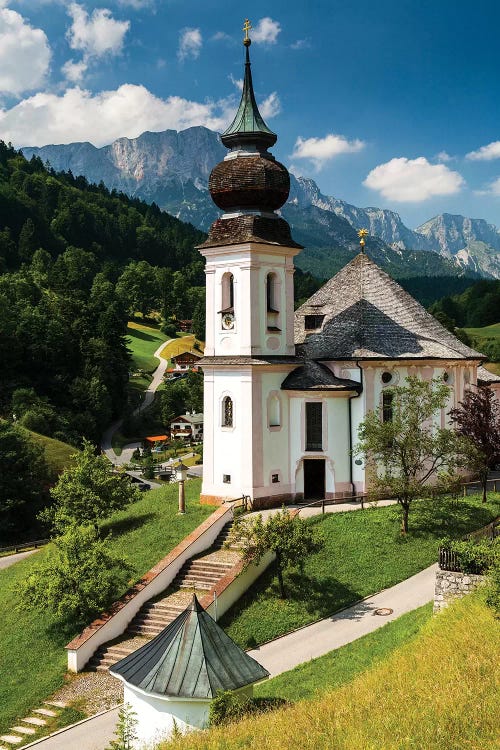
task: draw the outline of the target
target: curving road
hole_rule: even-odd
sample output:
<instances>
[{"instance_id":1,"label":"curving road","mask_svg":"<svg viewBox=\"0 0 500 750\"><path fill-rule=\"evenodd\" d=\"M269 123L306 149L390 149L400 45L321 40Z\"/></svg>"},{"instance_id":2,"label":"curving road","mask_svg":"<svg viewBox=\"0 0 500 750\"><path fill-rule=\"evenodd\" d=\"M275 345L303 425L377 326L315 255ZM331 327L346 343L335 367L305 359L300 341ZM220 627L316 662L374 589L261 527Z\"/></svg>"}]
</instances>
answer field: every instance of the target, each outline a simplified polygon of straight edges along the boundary
<instances>
[{"instance_id":1,"label":"curving road","mask_svg":"<svg viewBox=\"0 0 500 750\"><path fill-rule=\"evenodd\" d=\"M135 449L141 445L140 443L131 443L124 447L120 456L115 453L112 446L112 440L114 435L120 428L123 423L123 418L112 424L102 436L101 445L101 449L112 463L117 466L125 464L130 462ZM153 378L146 391L142 402L133 412L134 416L140 413L149 407L152 403L154 399L156 390L163 381L164 374L169 362L160 356L162 350L171 340L167 340L161 344L159 348L155 351L153 356L160 360L159 364L153 374Z\"/></svg>"}]
</instances>

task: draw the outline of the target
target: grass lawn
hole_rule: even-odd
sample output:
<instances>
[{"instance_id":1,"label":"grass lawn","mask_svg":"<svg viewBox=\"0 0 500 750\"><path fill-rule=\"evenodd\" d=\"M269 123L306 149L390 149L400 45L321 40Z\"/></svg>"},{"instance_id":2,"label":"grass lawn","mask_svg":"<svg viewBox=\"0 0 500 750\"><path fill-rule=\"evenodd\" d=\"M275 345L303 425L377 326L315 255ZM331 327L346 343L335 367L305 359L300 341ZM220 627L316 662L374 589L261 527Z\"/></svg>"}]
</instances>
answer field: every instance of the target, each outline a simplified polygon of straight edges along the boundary
<instances>
[{"instance_id":1,"label":"grass lawn","mask_svg":"<svg viewBox=\"0 0 500 750\"><path fill-rule=\"evenodd\" d=\"M447 535L459 537L469 531L484 526L499 513L500 495L491 494L489 503L483 505L478 498L472 497L453 504L449 501L421 501L413 505L409 522L410 532L406 538L401 537L399 529L399 514L396 506L352 512L327 514L314 517L307 522L315 525L325 541L322 550L306 559L303 575L298 570L285 573L285 585L290 598L284 600L279 598L274 566L270 567L221 620L221 624L232 638L243 647L251 647L277 637L299 627L324 617L369 595L400 582L435 562L437 558L438 540Z\"/></svg>"},{"instance_id":2,"label":"grass lawn","mask_svg":"<svg viewBox=\"0 0 500 750\"><path fill-rule=\"evenodd\" d=\"M486 338L500 338L500 323L478 328L466 328L465 330L469 335L477 337Z\"/></svg>"},{"instance_id":3,"label":"grass lawn","mask_svg":"<svg viewBox=\"0 0 500 750\"><path fill-rule=\"evenodd\" d=\"M196 342L197 342L201 350L199 353L201 355L204 348L204 343L197 340L193 334L185 334L178 338L170 341L164 348L161 353L161 357L168 360L182 353L193 350Z\"/></svg>"},{"instance_id":4,"label":"grass lawn","mask_svg":"<svg viewBox=\"0 0 500 750\"><path fill-rule=\"evenodd\" d=\"M28 430L26 430L32 440L43 447L47 462L53 471L59 474L65 468L73 465L74 461L71 457L74 453L79 453L78 449L66 443Z\"/></svg>"},{"instance_id":5,"label":"grass lawn","mask_svg":"<svg viewBox=\"0 0 500 750\"><path fill-rule=\"evenodd\" d=\"M140 370L151 373L157 368L159 361L153 355L162 343L168 340L168 336L161 332L158 328L141 324L132 321L128 323L127 344L132 353L133 369Z\"/></svg>"},{"instance_id":6,"label":"grass lawn","mask_svg":"<svg viewBox=\"0 0 500 750\"><path fill-rule=\"evenodd\" d=\"M500 638L498 621L477 594L457 601L423 625L420 633L351 680L311 701L299 701L291 706L203 732L198 732L160 744L159 750L306 750L498 750L499 730L499 687L497 666L500 661Z\"/></svg>"},{"instance_id":7,"label":"grass lawn","mask_svg":"<svg viewBox=\"0 0 500 750\"><path fill-rule=\"evenodd\" d=\"M352 681L356 676L386 658L402 645L415 637L432 615L433 604L430 603L411 612L407 613L377 630L323 656L312 660L254 687L255 697L280 697L293 702L305 699L314 699L321 693Z\"/></svg>"},{"instance_id":8,"label":"grass lawn","mask_svg":"<svg viewBox=\"0 0 500 750\"><path fill-rule=\"evenodd\" d=\"M80 631L79 627L62 626L47 612L24 611L18 608L18 585L46 552L42 551L0 572L0 660L1 670L0 691L0 734L38 705L62 684L66 666L65 644ZM146 493L139 501L123 511L116 513L102 525L103 533L112 533L111 544L114 551L128 558L135 569L137 579L148 570L212 512L213 508L199 505L200 480L186 481L187 511L185 516L178 516L178 486L166 486Z\"/></svg>"}]
</instances>

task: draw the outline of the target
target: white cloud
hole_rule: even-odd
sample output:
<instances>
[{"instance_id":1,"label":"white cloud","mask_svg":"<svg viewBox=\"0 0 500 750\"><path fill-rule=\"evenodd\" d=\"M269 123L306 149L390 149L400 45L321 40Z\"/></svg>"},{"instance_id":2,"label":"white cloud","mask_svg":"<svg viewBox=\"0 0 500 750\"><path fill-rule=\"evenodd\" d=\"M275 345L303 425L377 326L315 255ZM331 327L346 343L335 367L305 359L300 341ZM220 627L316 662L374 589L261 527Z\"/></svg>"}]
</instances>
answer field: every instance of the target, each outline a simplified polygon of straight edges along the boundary
<instances>
[{"instance_id":1,"label":"white cloud","mask_svg":"<svg viewBox=\"0 0 500 750\"><path fill-rule=\"evenodd\" d=\"M146 130L159 131L171 128L179 130L198 125L203 125L214 130L220 130L226 127L234 111L228 100L200 103L173 96L163 99L156 97L143 86L125 84L116 89L95 94L77 87L69 89L61 96L50 93L38 93L32 97L24 100L9 110L0 110L0 132L2 138L19 146L38 146L56 143L68 143L76 141L90 141L99 147L123 136L136 137Z\"/></svg>"},{"instance_id":2,"label":"white cloud","mask_svg":"<svg viewBox=\"0 0 500 750\"><path fill-rule=\"evenodd\" d=\"M276 43L278 35L281 31L281 24L269 17L264 17L259 20L255 28L252 29L250 33L251 40L256 43L271 44Z\"/></svg>"},{"instance_id":3,"label":"white cloud","mask_svg":"<svg viewBox=\"0 0 500 750\"><path fill-rule=\"evenodd\" d=\"M489 196L500 197L500 177L498 177L489 184L486 189L474 191L476 195L483 196Z\"/></svg>"},{"instance_id":4,"label":"white cloud","mask_svg":"<svg viewBox=\"0 0 500 750\"><path fill-rule=\"evenodd\" d=\"M442 150L444 151L439 152L436 156L437 161L444 163L445 163L449 162L453 160L453 157L449 155L446 151Z\"/></svg>"},{"instance_id":5,"label":"white cloud","mask_svg":"<svg viewBox=\"0 0 500 750\"><path fill-rule=\"evenodd\" d=\"M88 64L84 61L75 62L71 59L66 62L61 68L61 70L66 79L74 83L81 81L85 74L87 70Z\"/></svg>"},{"instance_id":6,"label":"white cloud","mask_svg":"<svg viewBox=\"0 0 500 750\"><path fill-rule=\"evenodd\" d=\"M229 74L228 78L235 87L240 91L242 91L243 87L243 79L237 79L231 74Z\"/></svg>"},{"instance_id":7,"label":"white cloud","mask_svg":"<svg viewBox=\"0 0 500 750\"><path fill-rule=\"evenodd\" d=\"M33 28L19 13L2 7L0 2L0 92L17 95L35 88L42 84L49 69L51 53L47 38L43 30Z\"/></svg>"},{"instance_id":8,"label":"white cloud","mask_svg":"<svg viewBox=\"0 0 500 750\"><path fill-rule=\"evenodd\" d=\"M443 164L431 164L424 156L411 160L403 157L393 159L386 163L379 165L370 172L363 183L367 187L378 191L387 200L403 202L420 202L436 196L456 194L465 183L463 177L457 172L451 170Z\"/></svg>"},{"instance_id":9,"label":"white cloud","mask_svg":"<svg viewBox=\"0 0 500 750\"><path fill-rule=\"evenodd\" d=\"M294 42L290 45L291 49L296 50L308 49L311 48L311 42L309 38L302 38L304 39L299 39Z\"/></svg>"},{"instance_id":10,"label":"white cloud","mask_svg":"<svg viewBox=\"0 0 500 750\"><path fill-rule=\"evenodd\" d=\"M310 159L313 163L316 169L319 170L331 159L341 154L358 152L363 149L365 145L363 141L357 139L350 141L341 135L329 134L323 138L318 138L314 137L306 139L299 136L296 141L293 153L291 158Z\"/></svg>"},{"instance_id":11,"label":"white cloud","mask_svg":"<svg viewBox=\"0 0 500 750\"><path fill-rule=\"evenodd\" d=\"M182 61L189 57L195 59L199 56L202 45L202 36L199 28L185 28L180 32L179 41L178 57L180 61Z\"/></svg>"},{"instance_id":12,"label":"white cloud","mask_svg":"<svg viewBox=\"0 0 500 750\"><path fill-rule=\"evenodd\" d=\"M223 41L234 42L234 38L225 32L221 31L219 31L212 35L211 40L212 41Z\"/></svg>"},{"instance_id":13,"label":"white cloud","mask_svg":"<svg viewBox=\"0 0 500 750\"><path fill-rule=\"evenodd\" d=\"M470 152L466 154L466 158L470 160L488 161L500 158L500 141L495 141L485 146L482 146L479 150Z\"/></svg>"},{"instance_id":14,"label":"white cloud","mask_svg":"<svg viewBox=\"0 0 500 750\"><path fill-rule=\"evenodd\" d=\"M72 49L82 51L86 59L102 57L107 54L119 54L122 50L125 35L130 27L130 21L119 21L113 18L110 10L101 8L93 11L91 17L81 4L71 3L68 8L68 12L72 19L72 24L67 33L67 38Z\"/></svg>"},{"instance_id":15,"label":"white cloud","mask_svg":"<svg viewBox=\"0 0 500 750\"><path fill-rule=\"evenodd\" d=\"M154 6L154 0L118 0L118 4L122 6L128 6L136 10L139 10L145 8Z\"/></svg>"},{"instance_id":16,"label":"white cloud","mask_svg":"<svg viewBox=\"0 0 500 750\"><path fill-rule=\"evenodd\" d=\"M264 119L270 119L280 114L281 110L281 103L279 98L276 92L272 92L264 101L259 104L259 110L261 114Z\"/></svg>"}]
</instances>

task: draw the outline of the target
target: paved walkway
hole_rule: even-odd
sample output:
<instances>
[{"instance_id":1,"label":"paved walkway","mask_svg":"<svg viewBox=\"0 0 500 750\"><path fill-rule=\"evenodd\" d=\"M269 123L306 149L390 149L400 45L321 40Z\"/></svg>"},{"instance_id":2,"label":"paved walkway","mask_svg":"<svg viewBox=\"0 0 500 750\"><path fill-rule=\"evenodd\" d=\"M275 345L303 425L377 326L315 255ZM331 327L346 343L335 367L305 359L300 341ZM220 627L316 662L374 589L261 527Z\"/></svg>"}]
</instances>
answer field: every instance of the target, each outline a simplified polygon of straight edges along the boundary
<instances>
[{"instance_id":1,"label":"paved walkway","mask_svg":"<svg viewBox=\"0 0 500 750\"><path fill-rule=\"evenodd\" d=\"M388 622L433 600L436 564L404 581L338 613L248 652L274 676L278 675L314 658L323 655L381 627ZM112 738L117 718L118 708L92 718L63 733L36 743L36 748L42 750L103 750ZM389 616L377 616L374 611L380 608L389 608L394 611Z\"/></svg>"},{"instance_id":2,"label":"paved walkway","mask_svg":"<svg viewBox=\"0 0 500 750\"><path fill-rule=\"evenodd\" d=\"M0 569L4 569L7 568L26 557L31 555L40 550L38 549L35 549L27 551L18 553L10 555L7 555L0 557Z\"/></svg>"},{"instance_id":3,"label":"paved walkway","mask_svg":"<svg viewBox=\"0 0 500 750\"><path fill-rule=\"evenodd\" d=\"M117 466L125 464L130 462L133 451L140 445L137 443L130 443L124 447L120 456L116 454L112 447L112 438L122 425L123 420L121 419L111 425L103 435L101 442L101 449L113 464ZM159 364L153 374L153 378L145 392L144 398L140 405L134 410L133 415L137 415L149 407L153 402L156 390L163 381L164 374L168 364L168 360L161 358L161 351L171 341L169 340L162 343L160 347L155 351L153 356L160 360Z\"/></svg>"},{"instance_id":4,"label":"paved walkway","mask_svg":"<svg viewBox=\"0 0 500 750\"><path fill-rule=\"evenodd\" d=\"M433 600L434 595L435 575L438 566L435 564L406 580L332 616L277 639L248 653L270 672L271 676L275 676L291 669L302 663L323 655L375 630L394 619ZM381 608L389 608L394 611L389 616L377 616L374 611Z\"/></svg>"},{"instance_id":5,"label":"paved walkway","mask_svg":"<svg viewBox=\"0 0 500 750\"><path fill-rule=\"evenodd\" d=\"M349 502L327 505L325 503L324 513L335 513L361 510L361 504L358 500ZM317 515L323 513L321 505L310 507L306 507L299 505L287 505L285 509L292 511L300 509L300 517L305 518ZM281 511L281 507L250 512L244 516L247 518L260 515L265 519ZM365 509L372 507L381 507L398 504L396 500L382 500L376 503L363 502Z\"/></svg>"}]
</instances>

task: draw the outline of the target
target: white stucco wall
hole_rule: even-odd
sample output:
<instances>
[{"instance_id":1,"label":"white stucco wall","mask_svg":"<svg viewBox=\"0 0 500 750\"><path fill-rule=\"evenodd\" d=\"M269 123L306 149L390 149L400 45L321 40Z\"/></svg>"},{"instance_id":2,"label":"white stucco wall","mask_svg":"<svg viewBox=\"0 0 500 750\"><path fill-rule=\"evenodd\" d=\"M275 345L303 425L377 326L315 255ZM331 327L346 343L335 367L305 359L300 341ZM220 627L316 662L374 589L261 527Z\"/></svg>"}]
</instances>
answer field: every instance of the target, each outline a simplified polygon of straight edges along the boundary
<instances>
[{"instance_id":1,"label":"white stucco wall","mask_svg":"<svg viewBox=\"0 0 500 750\"><path fill-rule=\"evenodd\" d=\"M161 740L168 738L176 726L182 733L205 728L208 723L210 700L183 699L154 696L125 683L124 688L124 704L128 704L136 715L137 724L135 728L137 735L137 741L134 746L134 750L143 750L151 748Z\"/></svg>"}]
</instances>

